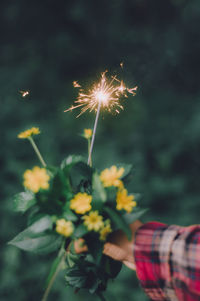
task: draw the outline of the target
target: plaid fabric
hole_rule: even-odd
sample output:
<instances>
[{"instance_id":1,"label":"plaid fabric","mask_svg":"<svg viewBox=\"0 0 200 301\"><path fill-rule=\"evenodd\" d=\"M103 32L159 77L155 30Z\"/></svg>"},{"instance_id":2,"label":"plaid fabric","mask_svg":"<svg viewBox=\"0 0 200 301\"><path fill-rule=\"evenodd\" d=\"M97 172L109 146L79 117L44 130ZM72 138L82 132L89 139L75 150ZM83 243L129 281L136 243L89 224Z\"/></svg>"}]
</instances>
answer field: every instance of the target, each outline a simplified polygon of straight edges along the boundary
<instances>
[{"instance_id":1,"label":"plaid fabric","mask_svg":"<svg viewBox=\"0 0 200 301\"><path fill-rule=\"evenodd\" d=\"M136 234L134 249L134 254L136 266L136 272L142 287L150 299L158 301L168 300L173 301L200 301L200 225L187 227L182 227L173 225L171 226L156 222L150 222L140 227Z\"/></svg>"}]
</instances>

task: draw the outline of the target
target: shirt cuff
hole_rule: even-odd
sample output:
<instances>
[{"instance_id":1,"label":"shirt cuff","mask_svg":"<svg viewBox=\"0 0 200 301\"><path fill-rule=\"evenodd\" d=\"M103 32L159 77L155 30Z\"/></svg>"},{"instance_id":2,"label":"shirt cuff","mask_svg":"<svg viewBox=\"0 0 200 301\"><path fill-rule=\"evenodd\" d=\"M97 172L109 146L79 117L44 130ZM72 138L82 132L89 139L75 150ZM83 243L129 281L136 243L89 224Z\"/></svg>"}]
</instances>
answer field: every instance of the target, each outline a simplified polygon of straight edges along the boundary
<instances>
[{"instance_id":1,"label":"shirt cuff","mask_svg":"<svg viewBox=\"0 0 200 301\"><path fill-rule=\"evenodd\" d=\"M165 298L166 296L162 288L164 284L162 280L161 274L161 270L159 254L159 249L163 233L167 228L168 226L165 224L157 222L148 222L140 227L136 233L134 248L134 256L137 276L143 289L150 298L154 300L166 300Z\"/></svg>"}]
</instances>

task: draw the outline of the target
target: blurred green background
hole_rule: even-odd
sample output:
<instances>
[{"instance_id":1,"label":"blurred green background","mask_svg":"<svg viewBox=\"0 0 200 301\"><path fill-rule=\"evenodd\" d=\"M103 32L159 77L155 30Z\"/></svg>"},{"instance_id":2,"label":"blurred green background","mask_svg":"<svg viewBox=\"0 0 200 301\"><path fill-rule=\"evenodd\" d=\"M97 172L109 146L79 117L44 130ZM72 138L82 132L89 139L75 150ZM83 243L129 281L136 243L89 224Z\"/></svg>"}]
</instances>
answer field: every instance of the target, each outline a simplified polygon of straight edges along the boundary
<instances>
[{"instance_id":1,"label":"blurred green background","mask_svg":"<svg viewBox=\"0 0 200 301\"><path fill-rule=\"evenodd\" d=\"M82 0L14 1L0 1L0 31L1 35L0 58L0 124L1 131L0 162L1 166L0 181L1 185L0 194L0 237L1 241L0 262L0 300L32 301L41 300L44 285L54 254L50 256L39 256L23 252L6 243L26 226L26 217L13 213L12 195L22 190L22 174L26 169L38 164L37 158L27 141L17 139L18 133L32 126L39 126L42 133L36 140L46 161L54 165L58 164L68 155L72 153L87 155L87 144L80 135L84 128L92 127L95 115L87 113L76 120L78 112L62 113L77 97L77 90L73 88L72 81L77 80L87 87L97 80L101 71L108 69L111 73L118 72L129 86L138 85L138 94L123 102L124 110L118 115L103 113L99 122L93 159L96 166L101 169L115 163L132 163L135 167L136 171L129 190L143 193L140 206L151 208L142 221L157 220L163 222L184 225L199 223L200 201L200 93L199 85L200 73L200 0L115 0L106 1ZM107 299L142 301L149 300L140 288L135 273L124 267L116 281L111 283L106 294ZM61 274L53 288L49 300L69 301L97 300L83 292L76 294L66 286ZM30 90L30 95L26 98L22 98L18 90ZM124 70L120 71L119 64L124 61Z\"/></svg>"}]
</instances>

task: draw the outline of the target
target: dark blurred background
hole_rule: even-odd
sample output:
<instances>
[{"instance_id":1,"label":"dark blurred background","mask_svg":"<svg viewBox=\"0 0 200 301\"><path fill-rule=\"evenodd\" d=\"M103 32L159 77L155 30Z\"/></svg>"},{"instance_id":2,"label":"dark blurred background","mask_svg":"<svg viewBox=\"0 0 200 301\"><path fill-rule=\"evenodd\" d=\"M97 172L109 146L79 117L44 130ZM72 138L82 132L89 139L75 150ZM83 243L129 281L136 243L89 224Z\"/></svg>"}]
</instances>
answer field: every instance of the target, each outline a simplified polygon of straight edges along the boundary
<instances>
[{"instance_id":1,"label":"dark blurred background","mask_svg":"<svg viewBox=\"0 0 200 301\"><path fill-rule=\"evenodd\" d=\"M76 0L42 1L9 0L0 2L0 32L1 36L0 53L0 126L1 130L0 159L1 168L0 179L1 186L0 193L0 230L1 246L0 257L1 263L0 300L32 301L41 300L44 285L54 254L50 256L41 256L29 254L7 245L8 241L26 226L26 217L12 212L12 195L22 190L22 174L27 169L39 163L27 141L17 139L17 133L33 126L39 126L42 133L36 140L46 161L53 165L60 164L63 158L72 153L87 155L87 144L80 135L84 128L92 127L95 115L87 113L76 120L78 112L62 113L77 97L77 90L73 88L72 81L77 80L87 87L99 79L99 73L107 69L112 73L118 72L129 86L138 85L138 93L124 102L124 110L118 115L103 113L99 122L93 159L97 168L103 168L117 162L132 163L135 167L136 171L129 190L142 193L141 206L151 208L142 221L157 220L163 222L184 225L199 223L200 201L200 76L200 0L109 0ZM142 301L148 300L139 286L135 273L124 267L118 279L110 285L106 295L107 299ZM48 300L70 301L97 300L84 292L76 294L65 286L62 274L56 282ZM30 90L30 96L22 98L18 90ZM124 69L120 71L119 64L124 61Z\"/></svg>"}]
</instances>

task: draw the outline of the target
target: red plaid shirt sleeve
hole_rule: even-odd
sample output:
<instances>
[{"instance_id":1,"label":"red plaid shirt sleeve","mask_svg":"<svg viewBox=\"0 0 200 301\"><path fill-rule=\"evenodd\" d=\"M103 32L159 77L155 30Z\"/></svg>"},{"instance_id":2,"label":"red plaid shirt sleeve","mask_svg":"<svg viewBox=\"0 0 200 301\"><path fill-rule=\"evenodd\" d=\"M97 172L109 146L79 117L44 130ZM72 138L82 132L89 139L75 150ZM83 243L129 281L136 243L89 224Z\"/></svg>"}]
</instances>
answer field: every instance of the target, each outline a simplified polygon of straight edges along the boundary
<instances>
[{"instance_id":1,"label":"red plaid shirt sleeve","mask_svg":"<svg viewBox=\"0 0 200 301\"><path fill-rule=\"evenodd\" d=\"M150 222L140 227L136 234L134 249L134 254L136 266L136 272L142 287L150 299L160 301L166 300L175 301L200 301L200 225L186 227L174 226L176 225L168 226L168 225L156 222Z\"/></svg>"}]
</instances>

